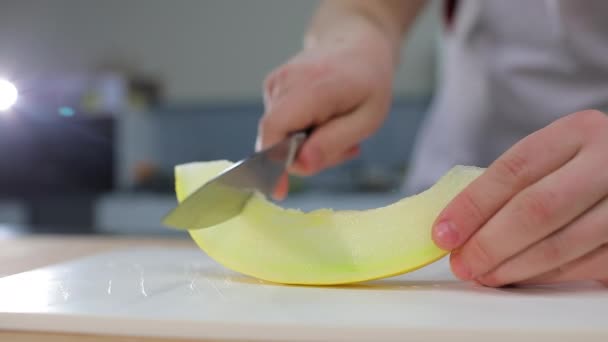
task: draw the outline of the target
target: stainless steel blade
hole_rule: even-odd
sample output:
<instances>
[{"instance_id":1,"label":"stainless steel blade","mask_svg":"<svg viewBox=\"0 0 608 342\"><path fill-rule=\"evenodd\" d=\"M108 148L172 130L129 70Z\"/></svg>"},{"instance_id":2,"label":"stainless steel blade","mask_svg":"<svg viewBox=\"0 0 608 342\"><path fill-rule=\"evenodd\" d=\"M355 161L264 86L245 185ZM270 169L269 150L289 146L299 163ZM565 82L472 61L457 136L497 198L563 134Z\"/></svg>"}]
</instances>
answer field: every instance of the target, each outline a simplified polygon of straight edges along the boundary
<instances>
[{"instance_id":1,"label":"stainless steel blade","mask_svg":"<svg viewBox=\"0 0 608 342\"><path fill-rule=\"evenodd\" d=\"M163 219L163 224L177 229L186 230L205 228L218 224L239 214L255 191L259 191L267 196L271 196L281 175L293 161L300 146L306 137L306 133L296 133L283 141L271 147L237 163L233 166L202 186L183 201Z\"/></svg>"}]
</instances>

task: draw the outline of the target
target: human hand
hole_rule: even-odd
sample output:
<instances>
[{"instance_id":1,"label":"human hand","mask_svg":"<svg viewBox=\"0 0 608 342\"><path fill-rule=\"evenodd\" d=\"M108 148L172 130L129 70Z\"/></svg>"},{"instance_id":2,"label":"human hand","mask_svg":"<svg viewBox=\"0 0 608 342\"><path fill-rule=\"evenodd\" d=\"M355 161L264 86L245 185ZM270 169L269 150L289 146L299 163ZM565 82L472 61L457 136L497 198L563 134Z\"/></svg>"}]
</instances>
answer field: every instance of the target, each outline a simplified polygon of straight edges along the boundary
<instances>
[{"instance_id":1,"label":"human hand","mask_svg":"<svg viewBox=\"0 0 608 342\"><path fill-rule=\"evenodd\" d=\"M474 280L484 285L496 287L511 284L539 284L583 280L599 280L608 286L608 116L601 112L589 110L567 116L523 139L493 163L486 171L455 198L438 217L433 232L434 241L443 249L452 250L451 267L456 276L464 280Z\"/></svg>"},{"instance_id":2,"label":"human hand","mask_svg":"<svg viewBox=\"0 0 608 342\"><path fill-rule=\"evenodd\" d=\"M379 128L386 117L390 104L394 66L394 43L377 30L362 30L358 32L353 30L350 36L328 44L320 43L303 50L285 64L276 69L267 77L264 87L264 96L266 111L260 121L256 149L268 147L280 141L293 132L313 128L312 134L304 142L290 172L301 175L312 175L324 169L337 165L358 155L360 149L359 144ZM277 198L285 198L287 191L287 177L284 176L275 194Z\"/></svg>"}]
</instances>

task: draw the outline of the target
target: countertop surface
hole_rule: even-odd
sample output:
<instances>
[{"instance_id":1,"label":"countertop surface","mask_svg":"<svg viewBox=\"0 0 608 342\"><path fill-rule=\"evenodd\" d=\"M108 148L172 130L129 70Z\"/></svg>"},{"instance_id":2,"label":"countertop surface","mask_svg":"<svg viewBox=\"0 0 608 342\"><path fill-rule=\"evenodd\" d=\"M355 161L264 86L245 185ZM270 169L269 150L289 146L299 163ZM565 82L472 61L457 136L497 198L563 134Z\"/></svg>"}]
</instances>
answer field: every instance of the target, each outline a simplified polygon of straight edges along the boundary
<instances>
[{"instance_id":1,"label":"countertop surface","mask_svg":"<svg viewBox=\"0 0 608 342\"><path fill-rule=\"evenodd\" d=\"M89 236L11 236L7 235L0 238L0 278L53 264L91 255L129 247L148 247L152 246L173 248L180 247L195 247L194 243L190 239L170 238L137 238ZM174 341L174 339L126 337L120 336L92 335L40 332L12 331L0 329L0 341L23 342L47 341L54 342L74 342L78 341L87 342L159 342Z\"/></svg>"},{"instance_id":2,"label":"countertop surface","mask_svg":"<svg viewBox=\"0 0 608 342\"><path fill-rule=\"evenodd\" d=\"M606 341L608 337L605 310L608 305L608 290L591 283L554 287L492 289L457 281L451 275L445 259L411 274L349 286L324 287L284 286L262 282L228 270L211 260L188 240L97 237L63 237L27 236L0 240L0 302L0 341L38 341L42 338L52 341L158 341L203 337L207 340L263 340L336 341L401 340L405 337L418 341L474 341L481 340L508 341L569 341L575 338L587 341Z\"/></svg>"}]
</instances>

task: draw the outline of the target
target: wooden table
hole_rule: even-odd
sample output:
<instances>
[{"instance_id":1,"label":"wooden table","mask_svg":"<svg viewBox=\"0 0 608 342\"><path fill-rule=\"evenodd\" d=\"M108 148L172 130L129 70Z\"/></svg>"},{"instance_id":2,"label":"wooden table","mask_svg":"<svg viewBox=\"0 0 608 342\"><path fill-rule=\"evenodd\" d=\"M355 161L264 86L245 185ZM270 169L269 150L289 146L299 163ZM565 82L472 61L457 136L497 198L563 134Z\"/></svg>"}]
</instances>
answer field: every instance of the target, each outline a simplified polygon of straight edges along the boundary
<instances>
[{"instance_id":1,"label":"wooden table","mask_svg":"<svg viewBox=\"0 0 608 342\"><path fill-rule=\"evenodd\" d=\"M155 238L108 237L94 236L89 237L75 236L59 237L45 236L26 236L0 240L0 277L30 270L63 261L120 248L148 246L161 246L169 248L196 246L191 240L183 239ZM174 339L144 338L111 336L100 336L36 332L0 331L0 341L23 342L45 341L58 342L141 342L157 342L174 341Z\"/></svg>"}]
</instances>

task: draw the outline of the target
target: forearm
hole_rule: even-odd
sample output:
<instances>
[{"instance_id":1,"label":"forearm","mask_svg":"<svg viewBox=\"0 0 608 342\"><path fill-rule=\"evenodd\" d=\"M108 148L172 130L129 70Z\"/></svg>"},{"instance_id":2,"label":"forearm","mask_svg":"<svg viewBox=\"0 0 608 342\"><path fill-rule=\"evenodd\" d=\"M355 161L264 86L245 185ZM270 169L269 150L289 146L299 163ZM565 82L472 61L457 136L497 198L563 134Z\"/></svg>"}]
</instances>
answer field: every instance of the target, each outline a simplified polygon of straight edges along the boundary
<instances>
[{"instance_id":1,"label":"forearm","mask_svg":"<svg viewBox=\"0 0 608 342\"><path fill-rule=\"evenodd\" d=\"M333 44L358 38L354 36L383 36L396 54L398 51L404 36L427 1L423 0L324 0L313 19L304 43L307 48L326 43Z\"/></svg>"}]
</instances>

